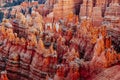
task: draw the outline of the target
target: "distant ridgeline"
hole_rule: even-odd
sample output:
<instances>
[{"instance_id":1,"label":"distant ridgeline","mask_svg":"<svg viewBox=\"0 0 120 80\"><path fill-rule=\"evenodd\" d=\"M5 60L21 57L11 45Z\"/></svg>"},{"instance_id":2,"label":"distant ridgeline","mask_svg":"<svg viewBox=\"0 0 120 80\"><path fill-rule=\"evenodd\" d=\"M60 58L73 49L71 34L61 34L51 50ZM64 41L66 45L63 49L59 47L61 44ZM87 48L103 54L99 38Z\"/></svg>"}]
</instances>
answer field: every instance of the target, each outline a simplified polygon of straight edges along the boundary
<instances>
[{"instance_id":1,"label":"distant ridgeline","mask_svg":"<svg viewBox=\"0 0 120 80\"><path fill-rule=\"evenodd\" d=\"M13 2L8 2L2 7L10 7L14 6L19 5L26 0L13 0Z\"/></svg>"},{"instance_id":2,"label":"distant ridgeline","mask_svg":"<svg viewBox=\"0 0 120 80\"><path fill-rule=\"evenodd\" d=\"M45 0L38 0L38 3L41 4L43 4L47 1ZM36 1L37 1L37 0L34 0Z\"/></svg>"},{"instance_id":3,"label":"distant ridgeline","mask_svg":"<svg viewBox=\"0 0 120 80\"><path fill-rule=\"evenodd\" d=\"M2 7L10 7L14 6L19 5L23 2L26 1L26 0L17 0L18 1L14 0L12 1L14 2L8 2ZM35 0L34 1L38 1L39 4L43 4L47 1L45 0ZM28 1L32 2L33 0L27 0Z\"/></svg>"}]
</instances>

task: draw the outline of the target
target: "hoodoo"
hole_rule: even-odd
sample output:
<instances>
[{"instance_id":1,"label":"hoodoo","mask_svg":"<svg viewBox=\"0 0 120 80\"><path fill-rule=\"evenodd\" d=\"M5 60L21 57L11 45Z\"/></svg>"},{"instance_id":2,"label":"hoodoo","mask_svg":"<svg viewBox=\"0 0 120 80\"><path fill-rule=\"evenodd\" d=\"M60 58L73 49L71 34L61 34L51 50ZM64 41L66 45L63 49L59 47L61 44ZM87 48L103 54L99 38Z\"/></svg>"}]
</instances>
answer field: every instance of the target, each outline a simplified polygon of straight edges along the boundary
<instances>
[{"instance_id":1,"label":"hoodoo","mask_svg":"<svg viewBox=\"0 0 120 80\"><path fill-rule=\"evenodd\" d=\"M120 70L120 0L0 0L0 74L0 80L120 80L120 74L119 76Z\"/></svg>"}]
</instances>

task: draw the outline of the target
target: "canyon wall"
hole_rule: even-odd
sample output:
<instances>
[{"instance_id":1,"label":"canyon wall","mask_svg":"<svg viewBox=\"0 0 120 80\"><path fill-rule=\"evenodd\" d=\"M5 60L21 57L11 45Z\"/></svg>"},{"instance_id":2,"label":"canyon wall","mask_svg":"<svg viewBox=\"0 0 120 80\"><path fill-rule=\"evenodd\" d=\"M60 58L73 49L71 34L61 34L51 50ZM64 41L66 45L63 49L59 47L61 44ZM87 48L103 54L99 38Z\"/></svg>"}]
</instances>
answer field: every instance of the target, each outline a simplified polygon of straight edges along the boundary
<instances>
[{"instance_id":1,"label":"canyon wall","mask_svg":"<svg viewBox=\"0 0 120 80\"><path fill-rule=\"evenodd\" d=\"M76 11L79 11L79 7L81 2L83 1L81 0L59 0L54 6L53 11L55 19L56 18L60 18L58 19L63 18L67 16L72 12L77 14L80 13Z\"/></svg>"}]
</instances>

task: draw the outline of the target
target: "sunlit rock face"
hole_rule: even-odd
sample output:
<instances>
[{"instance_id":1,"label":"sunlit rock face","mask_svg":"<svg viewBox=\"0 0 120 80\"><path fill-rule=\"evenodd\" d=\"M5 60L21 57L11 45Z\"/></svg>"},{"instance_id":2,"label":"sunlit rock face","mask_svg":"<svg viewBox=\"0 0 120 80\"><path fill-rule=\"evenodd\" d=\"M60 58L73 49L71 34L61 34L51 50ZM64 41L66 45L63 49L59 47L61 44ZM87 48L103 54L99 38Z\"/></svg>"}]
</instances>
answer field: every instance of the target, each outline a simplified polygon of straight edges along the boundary
<instances>
[{"instance_id":1,"label":"sunlit rock face","mask_svg":"<svg viewBox=\"0 0 120 80\"><path fill-rule=\"evenodd\" d=\"M102 8L100 7L93 7L93 11L92 16L93 25L98 26L100 26L103 20L102 13Z\"/></svg>"},{"instance_id":2,"label":"sunlit rock face","mask_svg":"<svg viewBox=\"0 0 120 80\"><path fill-rule=\"evenodd\" d=\"M120 6L118 2L119 1L112 1L109 6L109 7L106 8L105 15L105 20L116 25L118 24L119 24L120 12L119 10ZM119 26L120 25L118 25L118 26Z\"/></svg>"},{"instance_id":3,"label":"sunlit rock face","mask_svg":"<svg viewBox=\"0 0 120 80\"><path fill-rule=\"evenodd\" d=\"M95 3L91 0L83 0L83 4L82 2L80 9L80 13L79 16L81 20L85 18L86 18L90 19L93 23L93 25L98 26L100 26L103 20L102 13L103 15L103 11L102 11L104 4L103 3L105 2L101 3L100 4L101 1L98 2L97 0Z\"/></svg>"},{"instance_id":4,"label":"sunlit rock face","mask_svg":"<svg viewBox=\"0 0 120 80\"><path fill-rule=\"evenodd\" d=\"M81 5L80 12L80 17L84 16L83 17L85 16L90 17L91 17L92 13L93 5L93 1L91 0L83 0L83 4Z\"/></svg>"},{"instance_id":5,"label":"sunlit rock face","mask_svg":"<svg viewBox=\"0 0 120 80\"><path fill-rule=\"evenodd\" d=\"M96 76L95 77L93 80L98 80L105 79L118 80L120 79L120 74L119 76L120 72L117 70L120 70L120 66L117 65L117 66L112 67L107 69L100 73ZM107 75L102 75L105 74Z\"/></svg>"},{"instance_id":6,"label":"sunlit rock face","mask_svg":"<svg viewBox=\"0 0 120 80\"><path fill-rule=\"evenodd\" d=\"M55 18L64 18L65 17L72 12L78 14L79 14L80 5L82 2L82 0L58 0L54 6L53 11Z\"/></svg>"},{"instance_id":7,"label":"sunlit rock face","mask_svg":"<svg viewBox=\"0 0 120 80\"><path fill-rule=\"evenodd\" d=\"M62 18L66 16L72 12L74 12L74 0L59 0L58 3L55 4L53 10L53 11L55 18Z\"/></svg>"},{"instance_id":8,"label":"sunlit rock face","mask_svg":"<svg viewBox=\"0 0 120 80\"><path fill-rule=\"evenodd\" d=\"M119 24L119 5L120 7L119 2L118 0L107 0L109 1L105 0L101 0L103 1L97 0L83 0L83 2L80 6L80 11L79 16L81 20L85 17L90 18L92 19L90 20L92 20L94 25L99 26L101 25L105 18L105 22L107 19L109 21L114 19L112 18L115 18L113 22L116 22L116 20Z\"/></svg>"},{"instance_id":9,"label":"sunlit rock face","mask_svg":"<svg viewBox=\"0 0 120 80\"><path fill-rule=\"evenodd\" d=\"M119 1L117 0L112 0L110 4L109 3L109 7L107 7L105 12L104 21L109 25L110 25L112 26L108 28L108 34L112 36L112 41L114 45L115 47L115 45L119 47L115 49L119 52L118 48L120 47L118 45L120 41L119 40L119 35L118 37L120 26L120 14L119 7L120 9Z\"/></svg>"}]
</instances>

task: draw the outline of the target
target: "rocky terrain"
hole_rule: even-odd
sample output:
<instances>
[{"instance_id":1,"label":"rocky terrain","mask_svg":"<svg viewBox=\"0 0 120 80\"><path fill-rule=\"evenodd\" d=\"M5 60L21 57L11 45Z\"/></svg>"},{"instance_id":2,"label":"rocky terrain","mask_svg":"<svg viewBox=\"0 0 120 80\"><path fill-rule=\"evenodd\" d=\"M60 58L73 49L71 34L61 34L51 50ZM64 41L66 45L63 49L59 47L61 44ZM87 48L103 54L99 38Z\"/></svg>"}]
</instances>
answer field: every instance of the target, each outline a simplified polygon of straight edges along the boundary
<instances>
[{"instance_id":1,"label":"rocky terrain","mask_svg":"<svg viewBox=\"0 0 120 80\"><path fill-rule=\"evenodd\" d=\"M35 7L33 11L30 16L27 12L24 16L20 11L20 9L27 9L28 3L26 2L22 3L21 6L15 8L17 10L16 14L17 14L15 18L9 19L4 19L0 26L0 70L2 71L6 70L7 72L6 74L9 80L50 80L48 79L54 80L120 80L120 36L120 0L47 0L44 4L40 4L36 9ZM35 2L30 5L39 5ZM15 11L14 9L12 10L13 16Z\"/></svg>"}]
</instances>

